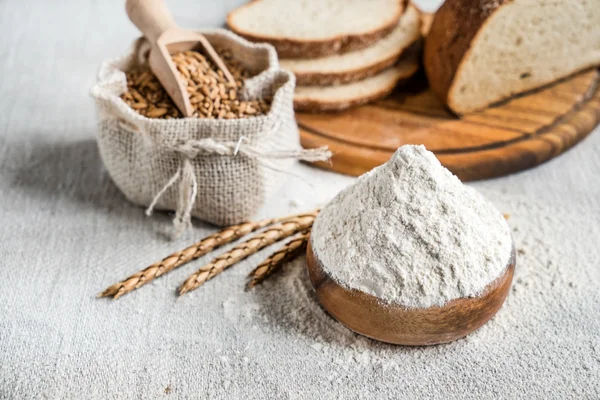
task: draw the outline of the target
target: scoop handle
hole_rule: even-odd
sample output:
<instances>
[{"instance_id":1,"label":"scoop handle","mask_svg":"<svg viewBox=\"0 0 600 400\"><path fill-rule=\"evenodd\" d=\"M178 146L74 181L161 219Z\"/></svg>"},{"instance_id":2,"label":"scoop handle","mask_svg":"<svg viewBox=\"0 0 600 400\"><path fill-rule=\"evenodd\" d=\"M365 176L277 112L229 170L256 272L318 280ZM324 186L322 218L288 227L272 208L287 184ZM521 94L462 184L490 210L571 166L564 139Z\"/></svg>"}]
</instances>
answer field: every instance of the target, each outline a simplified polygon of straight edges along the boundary
<instances>
[{"instance_id":1,"label":"scoop handle","mask_svg":"<svg viewBox=\"0 0 600 400\"><path fill-rule=\"evenodd\" d=\"M161 35L166 31L177 26L163 0L126 0L126 12L130 19L149 41L154 44Z\"/></svg>"}]
</instances>

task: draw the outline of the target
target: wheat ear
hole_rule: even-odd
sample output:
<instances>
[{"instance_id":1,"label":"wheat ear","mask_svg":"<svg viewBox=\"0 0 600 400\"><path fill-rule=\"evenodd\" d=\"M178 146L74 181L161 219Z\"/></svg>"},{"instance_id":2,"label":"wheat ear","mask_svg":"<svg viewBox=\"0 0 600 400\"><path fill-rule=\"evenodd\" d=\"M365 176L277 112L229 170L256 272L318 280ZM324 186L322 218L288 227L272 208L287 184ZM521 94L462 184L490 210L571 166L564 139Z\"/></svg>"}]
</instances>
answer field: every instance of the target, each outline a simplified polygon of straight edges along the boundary
<instances>
[{"instance_id":1,"label":"wheat ear","mask_svg":"<svg viewBox=\"0 0 600 400\"><path fill-rule=\"evenodd\" d=\"M313 212L301 215L291 219L283 221L266 229L265 231L261 232L205 265L189 277L181 286L178 293L182 295L197 288L223 271L238 262L266 247L279 241L311 227L318 213L318 209Z\"/></svg>"},{"instance_id":2,"label":"wheat ear","mask_svg":"<svg viewBox=\"0 0 600 400\"><path fill-rule=\"evenodd\" d=\"M310 235L310 229L309 229L296 236L288 242L279 250L273 254L256 267L248 276L249 280L247 286L248 290L261 283L269 277L276 271L280 269L283 265L299 256L305 251Z\"/></svg>"},{"instance_id":3,"label":"wheat ear","mask_svg":"<svg viewBox=\"0 0 600 400\"><path fill-rule=\"evenodd\" d=\"M225 228L220 231L205 238L183 250L174 253L117 283L112 285L97 296L99 297L108 297L112 296L116 299L123 295L136 289L170 271L184 264L200 257L219 247L229 243L257 230L281 221L295 217L294 216L284 218L266 219L256 222L247 222Z\"/></svg>"}]
</instances>

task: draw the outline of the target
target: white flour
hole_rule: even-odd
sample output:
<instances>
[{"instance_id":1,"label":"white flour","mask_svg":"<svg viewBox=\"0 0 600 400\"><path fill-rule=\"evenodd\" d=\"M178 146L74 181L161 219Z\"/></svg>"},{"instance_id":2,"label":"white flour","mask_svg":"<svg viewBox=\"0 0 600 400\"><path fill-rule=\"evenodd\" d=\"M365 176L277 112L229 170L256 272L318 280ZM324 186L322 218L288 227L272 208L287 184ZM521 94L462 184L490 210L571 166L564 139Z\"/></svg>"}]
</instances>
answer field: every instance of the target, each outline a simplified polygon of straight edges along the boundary
<instances>
[{"instance_id":1,"label":"white flour","mask_svg":"<svg viewBox=\"0 0 600 400\"><path fill-rule=\"evenodd\" d=\"M127 202L105 173L93 136L96 129L93 102L82 99L83 89L90 86L99 61L122 51L140 33L125 19L121 2L80 0L67 2L39 1L24 14L22 0L0 0L0 30L7 39L0 42L5 55L1 68L5 78L0 85L0 211L0 387L0 399L182 399L198 397L214 399L284 399L288 400L387 399L600 399L600 187L600 128L563 155L538 167L510 176L471 184L506 214L517 246L517 265L509 298L494 318L473 334L449 344L421 347L393 346L357 335L332 318L320 307L308 277L304 257L297 260L251 291L244 291L245 277L281 243L241 262L185 297L178 298L174 289L193 272L216 256L211 254L175 270L117 301L99 301L94 295L111 283L215 231L214 227L195 222L193 231L173 243L160 234L172 216L160 212L148 220L141 209ZM306 211L328 201L355 179L298 163L280 193L272 197L258 219ZM174 13L199 16L203 24L221 24L227 7L243 1L181 0L173 3ZM105 35L107 21L115 21Z\"/></svg>"},{"instance_id":2,"label":"white flour","mask_svg":"<svg viewBox=\"0 0 600 400\"><path fill-rule=\"evenodd\" d=\"M378 297L387 302L413 307L428 307L443 304L453 299L478 295L505 270L510 257L512 244L508 226L500 212L479 193L465 185L440 164L433 154L421 146L402 146L387 163L360 177L355 184L342 191L321 212L314 225L312 237L314 249L328 274L343 286L363 291Z\"/></svg>"}]
</instances>

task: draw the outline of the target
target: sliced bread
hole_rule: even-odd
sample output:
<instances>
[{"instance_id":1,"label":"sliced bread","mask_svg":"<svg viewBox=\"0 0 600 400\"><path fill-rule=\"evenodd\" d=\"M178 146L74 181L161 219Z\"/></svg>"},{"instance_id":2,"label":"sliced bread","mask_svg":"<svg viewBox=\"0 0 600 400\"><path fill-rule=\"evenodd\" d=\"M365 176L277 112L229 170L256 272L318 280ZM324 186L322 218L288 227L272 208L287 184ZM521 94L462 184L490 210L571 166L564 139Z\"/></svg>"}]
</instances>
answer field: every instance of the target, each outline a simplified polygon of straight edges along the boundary
<instances>
[{"instance_id":1,"label":"sliced bread","mask_svg":"<svg viewBox=\"0 0 600 400\"><path fill-rule=\"evenodd\" d=\"M417 52L409 52L398 64L364 80L342 85L325 87L319 86L297 86L294 95L294 110L315 112L340 110L359 105L385 97L402 81L407 80L419 70L419 56Z\"/></svg>"},{"instance_id":2,"label":"sliced bread","mask_svg":"<svg viewBox=\"0 0 600 400\"><path fill-rule=\"evenodd\" d=\"M252 41L267 42L275 46L280 58L312 58L341 53L367 47L388 34L395 28L406 7L406 0L273 0L255 0L229 13L227 23L230 29Z\"/></svg>"},{"instance_id":3,"label":"sliced bread","mask_svg":"<svg viewBox=\"0 0 600 400\"><path fill-rule=\"evenodd\" d=\"M426 40L424 59L426 72L432 89L443 102L456 113L461 114L481 109L521 93L538 88L592 66L600 64L600 0L575 1L485 0L447 0L437 12Z\"/></svg>"},{"instance_id":4,"label":"sliced bread","mask_svg":"<svg viewBox=\"0 0 600 400\"><path fill-rule=\"evenodd\" d=\"M410 5L395 28L391 33L368 48L342 54L312 59L281 59L280 64L282 68L289 70L295 74L298 85L319 85L323 86L336 85L361 80L374 75L394 64L405 50L420 38L420 17L419 12L414 6Z\"/></svg>"}]
</instances>

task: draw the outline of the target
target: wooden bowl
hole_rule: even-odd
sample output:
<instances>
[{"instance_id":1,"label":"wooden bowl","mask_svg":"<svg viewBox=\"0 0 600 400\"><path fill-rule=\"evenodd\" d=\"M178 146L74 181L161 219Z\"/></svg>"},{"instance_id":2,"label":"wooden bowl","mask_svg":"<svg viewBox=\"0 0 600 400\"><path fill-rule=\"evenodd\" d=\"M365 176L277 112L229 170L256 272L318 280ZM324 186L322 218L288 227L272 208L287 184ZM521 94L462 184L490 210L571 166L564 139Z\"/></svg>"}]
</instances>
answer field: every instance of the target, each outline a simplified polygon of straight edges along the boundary
<instances>
[{"instance_id":1,"label":"wooden bowl","mask_svg":"<svg viewBox=\"0 0 600 400\"><path fill-rule=\"evenodd\" d=\"M504 302L510 289L516 263L514 244L508 265L504 273L487 287L480 297L454 299L441 307L419 308L408 308L398 305L386 304L376 297L361 291L347 289L341 286L325 273L319 258L313 251L311 240L306 251L309 276L319 301L332 316L348 328L362 335L384 342L405 345L430 345L450 342L463 337L478 329L494 316Z\"/></svg>"}]
</instances>

